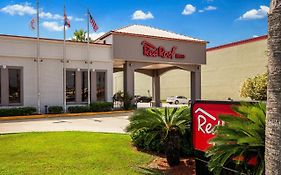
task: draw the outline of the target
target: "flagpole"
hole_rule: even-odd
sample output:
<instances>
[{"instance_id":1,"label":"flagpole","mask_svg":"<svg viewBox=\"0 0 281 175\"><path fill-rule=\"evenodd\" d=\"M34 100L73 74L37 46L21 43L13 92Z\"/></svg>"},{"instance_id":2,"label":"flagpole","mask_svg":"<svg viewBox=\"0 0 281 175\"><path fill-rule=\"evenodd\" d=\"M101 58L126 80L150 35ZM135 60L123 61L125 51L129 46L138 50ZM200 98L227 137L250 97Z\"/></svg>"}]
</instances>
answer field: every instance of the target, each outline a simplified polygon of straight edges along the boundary
<instances>
[{"instance_id":1,"label":"flagpole","mask_svg":"<svg viewBox=\"0 0 281 175\"><path fill-rule=\"evenodd\" d=\"M40 46L39 33L40 35L39 30L39 0L37 0L37 42L36 47L37 51L36 53L37 57L36 61L37 77L37 111L40 115L41 111L41 108L40 110L41 105L40 90L40 64L39 66L40 60Z\"/></svg>"},{"instance_id":2,"label":"flagpole","mask_svg":"<svg viewBox=\"0 0 281 175\"><path fill-rule=\"evenodd\" d=\"M88 75L87 77L88 79L88 84L87 82L88 88L87 86L88 90L88 104L89 106L91 102L91 98L90 96L91 92L90 85L90 62L89 47L90 38L89 35L89 10L88 8L87 15L87 59L88 73L87 71Z\"/></svg>"},{"instance_id":3,"label":"flagpole","mask_svg":"<svg viewBox=\"0 0 281 175\"><path fill-rule=\"evenodd\" d=\"M65 24L65 16L64 18L64 25L63 23L64 29L64 34L63 49L63 100L64 112L68 111L67 110L66 103L66 33L65 29L66 31ZM64 6L64 16L65 14L65 4Z\"/></svg>"}]
</instances>

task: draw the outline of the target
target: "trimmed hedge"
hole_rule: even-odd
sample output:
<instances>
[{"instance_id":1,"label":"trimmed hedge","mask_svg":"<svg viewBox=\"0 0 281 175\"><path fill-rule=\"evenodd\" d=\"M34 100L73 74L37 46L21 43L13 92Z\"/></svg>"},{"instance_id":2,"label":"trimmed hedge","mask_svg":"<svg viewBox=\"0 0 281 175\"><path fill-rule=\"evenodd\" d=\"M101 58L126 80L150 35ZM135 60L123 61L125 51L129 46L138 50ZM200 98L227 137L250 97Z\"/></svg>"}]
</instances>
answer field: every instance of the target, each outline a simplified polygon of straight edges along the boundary
<instances>
[{"instance_id":1,"label":"trimmed hedge","mask_svg":"<svg viewBox=\"0 0 281 175\"><path fill-rule=\"evenodd\" d=\"M37 112L35 111L37 111L35 107L20 107L18 108L0 108L0 117L9 116L20 116L31 115L35 113Z\"/></svg>"},{"instance_id":2,"label":"trimmed hedge","mask_svg":"<svg viewBox=\"0 0 281 175\"><path fill-rule=\"evenodd\" d=\"M100 112L111 111L112 109L113 103L111 102L93 102L95 103L91 103L90 106L72 106L68 107L68 112L72 113L76 113L93 112Z\"/></svg>"},{"instance_id":3,"label":"trimmed hedge","mask_svg":"<svg viewBox=\"0 0 281 175\"><path fill-rule=\"evenodd\" d=\"M90 107L88 106L71 106L69 107L68 108L68 112L73 113L78 113L91 112L90 109Z\"/></svg>"},{"instance_id":4,"label":"trimmed hedge","mask_svg":"<svg viewBox=\"0 0 281 175\"><path fill-rule=\"evenodd\" d=\"M111 111L113 106L113 103L111 102L93 102L95 103L91 103L90 106L90 110L93 112L98 112Z\"/></svg>"},{"instance_id":5,"label":"trimmed hedge","mask_svg":"<svg viewBox=\"0 0 281 175\"><path fill-rule=\"evenodd\" d=\"M63 107L61 106L52 106L48 107L48 113L51 114L59 114L63 113Z\"/></svg>"}]
</instances>

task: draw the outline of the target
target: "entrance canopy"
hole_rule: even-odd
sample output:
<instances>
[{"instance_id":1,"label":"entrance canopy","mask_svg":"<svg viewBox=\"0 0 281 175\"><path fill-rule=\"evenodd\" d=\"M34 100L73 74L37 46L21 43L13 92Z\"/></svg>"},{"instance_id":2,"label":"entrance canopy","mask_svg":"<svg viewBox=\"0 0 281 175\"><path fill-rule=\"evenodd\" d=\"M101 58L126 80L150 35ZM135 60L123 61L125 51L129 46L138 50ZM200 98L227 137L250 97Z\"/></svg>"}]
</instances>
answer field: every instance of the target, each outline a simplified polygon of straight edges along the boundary
<instances>
[{"instance_id":1,"label":"entrance canopy","mask_svg":"<svg viewBox=\"0 0 281 175\"><path fill-rule=\"evenodd\" d=\"M95 41L97 42L109 44L113 44L113 57L114 61L133 61L142 62L161 63L188 64L197 65L206 64L206 46L207 42L205 41L178 34L154 28L146 26L138 25L133 25L116 30L111 31L102 36Z\"/></svg>"},{"instance_id":2,"label":"entrance canopy","mask_svg":"<svg viewBox=\"0 0 281 175\"><path fill-rule=\"evenodd\" d=\"M124 71L124 91L126 91L132 95L134 95L134 71L142 72L152 76L155 81L154 86L154 94L160 94L160 79L159 77L162 73L172 69L178 68L191 71L191 97L193 100L201 98L201 65L206 63L206 41L167 31L141 25L132 25L123 28L111 31L100 37L95 42L99 43L112 44L112 55L115 71L122 70ZM160 95L157 95L159 99L153 99L160 103Z\"/></svg>"}]
</instances>

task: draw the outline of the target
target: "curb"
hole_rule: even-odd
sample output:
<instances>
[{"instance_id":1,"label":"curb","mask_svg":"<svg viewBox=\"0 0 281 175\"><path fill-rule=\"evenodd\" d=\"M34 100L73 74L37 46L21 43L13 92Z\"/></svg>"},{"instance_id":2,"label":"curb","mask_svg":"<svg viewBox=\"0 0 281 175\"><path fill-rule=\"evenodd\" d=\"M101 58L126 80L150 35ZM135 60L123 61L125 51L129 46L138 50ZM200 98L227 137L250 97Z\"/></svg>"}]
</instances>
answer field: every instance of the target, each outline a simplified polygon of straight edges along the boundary
<instances>
[{"instance_id":1,"label":"curb","mask_svg":"<svg viewBox=\"0 0 281 175\"><path fill-rule=\"evenodd\" d=\"M126 111L116 111L100 112L96 112L78 113L74 113L56 114L46 114L22 116L14 116L0 117L0 121L14 120L35 119L47 118L64 117L72 117L87 116L102 115L113 114L117 114L124 113L133 112L133 110L130 110Z\"/></svg>"}]
</instances>

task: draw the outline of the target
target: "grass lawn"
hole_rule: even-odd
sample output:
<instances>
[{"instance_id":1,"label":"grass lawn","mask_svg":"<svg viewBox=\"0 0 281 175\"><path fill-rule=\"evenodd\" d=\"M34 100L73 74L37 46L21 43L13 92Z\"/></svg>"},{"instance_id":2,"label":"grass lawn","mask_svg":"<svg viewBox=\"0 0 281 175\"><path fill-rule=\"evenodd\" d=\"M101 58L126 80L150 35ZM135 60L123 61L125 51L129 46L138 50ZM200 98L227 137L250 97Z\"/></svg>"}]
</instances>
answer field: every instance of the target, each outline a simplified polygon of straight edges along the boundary
<instances>
[{"instance_id":1,"label":"grass lawn","mask_svg":"<svg viewBox=\"0 0 281 175\"><path fill-rule=\"evenodd\" d=\"M77 174L81 175L90 174L95 174L100 175L105 174L122 175L141 174L138 170L139 167L147 165L153 158L153 156L137 151L131 145L130 138L128 135L116 134L109 134L85 132L48 132L44 133L32 133L14 134L0 135L0 174L56 174Z\"/></svg>"}]
</instances>

